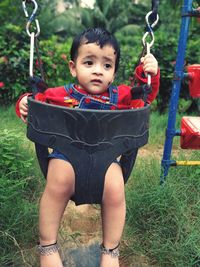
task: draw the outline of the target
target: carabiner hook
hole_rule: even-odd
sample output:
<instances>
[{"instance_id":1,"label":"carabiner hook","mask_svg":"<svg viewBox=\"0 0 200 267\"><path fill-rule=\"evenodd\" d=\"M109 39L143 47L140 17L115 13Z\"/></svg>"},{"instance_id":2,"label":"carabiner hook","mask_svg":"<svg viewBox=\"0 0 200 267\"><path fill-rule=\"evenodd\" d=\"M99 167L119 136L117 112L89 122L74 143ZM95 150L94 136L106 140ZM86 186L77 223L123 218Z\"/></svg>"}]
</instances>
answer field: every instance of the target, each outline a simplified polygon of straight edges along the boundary
<instances>
[{"instance_id":1,"label":"carabiner hook","mask_svg":"<svg viewBox=\"0 0 200 267\"><path fill-rule=\"evenodd\" d=\"M142 42L144 47L145 47L147 42L146 41L147 36L150 35L151 37L151 41L152 42L148 43L150 48L153 46L155 38L154 39L154 34L152 30L151 32L147 32L143 35Z\"/></svg>"},{"instance_id":2,"label":"carabiner hook","mask_svg":"<svg viewBox=\"0 0 200 267\"><path fill-rule=\"evenodd\" d=\"M150 35L151 39L151 42L149 43L149 47L152 47L154 43L154 34L152 29L156 26L159 20L159 16L157 13L157 17L155 21L150 25L149 20L150 15L154 12L153 11L149 11L151 12L148 12L145 18L148 30L144 35L142 39L143 44L144 48L146 45L146 41L145 41L148 35Z\"/></svg>"},{"instance_id":3,"label":"carabiner hook","mask_svg":"<svg viewBox=\"0 0 200 267\"><path fill-rule=\"evenodd\" d=\"M153 11L149 11L151 12L148 12L145 18L147 26L147 27L152 29L153 28L156 26L159 20L159 15L157 14L156 20L150 25L149 21L149 17L153 14Z\"/></svg>"},{"instance_id":4,"label":"carabiner hook","mask_svg":"<svg viewBox=\"0 0 200 267\"><path fill-rule=\"evenodd\" d=\"M38 19L35 19L36 29L37 29L37 33L35 33L35 37L38 37L40 33L40 28ZM29 29L31 24L31 23L30 19L27 23L26 27L26 31L29 37L31 37L31 34Z\"/></svg>"},{"instance_id":5,"label":"carabiner hook","mask_svg":"<svg viewBox=\"0 0 200 267\"><path fill-rule=\"evenodd\" d=\"M28 19L28 21L32 22L35 18L36 12L37 14L38 6L38 5L36 1L34 0L23 0L22 2L22 6L26 17L29 17L29 21ZM29 16L28 13L26 5L27 1L29 3L33 3L34 5L34 9L30 17Z\"/></svg>"},{"instance_id":6,"label":"carabiner hook","mask_svg":"<svg viewBox=\"0 0 200 267\"><path fill-rule=\"evenodd\" d=\"M26 17L29 17L26 27L26 31L29 37L31 37L30 29L29 31L32 22L35 21L37 32L36 34L35 32L35 37L39 36L40 32L40 30L39 21L36 19L35 18L38 8L38 4L37 4L36 0L23 0L22 2L22 6ZM30 17L29 16L26 5L26 3L33 3L34 7L34 9Z\"/></svg>"},{"instance_id":7,"label":"carabiner hook","mask_svg":"<svg viewBox=\"0 0 200 267\"><path fill-rule=\"evenodd\" d=\"M154 34L152 29L155 27L158 22L159 18L158 13L156 19L152 24L150 24L149 19L150 15L154 12L153 11L149 11L151 12L148 12L145 18L148 30L143 36L142 41L143 45L146 50L146 54L149 54L150 52L150 48L153 46L154 42ZM148 72L147 77L147 82L148 86L151 86L151 76ZM151 42L146 42L146 39L149 34L151 38Z\"/></svg>"}]
</instances>

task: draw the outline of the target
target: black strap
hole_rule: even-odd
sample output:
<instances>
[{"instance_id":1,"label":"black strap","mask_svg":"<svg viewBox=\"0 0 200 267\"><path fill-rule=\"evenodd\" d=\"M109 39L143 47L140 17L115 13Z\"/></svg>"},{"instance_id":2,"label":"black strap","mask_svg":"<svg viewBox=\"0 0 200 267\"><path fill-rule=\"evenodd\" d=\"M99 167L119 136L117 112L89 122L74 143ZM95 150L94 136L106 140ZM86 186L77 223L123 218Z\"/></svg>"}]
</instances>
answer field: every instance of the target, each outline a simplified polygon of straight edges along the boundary
<instances>
[{"instance_id":1,"label":"black strap","mask_svg":"<svg viewBox=\"0 0 200 267\"><path fill-rule=\"evenodd\" d=\"M156 13L157 13L159 4L159 0L152 0L152 11Z\"/></svg>"},{"instance_id":2,"label":"black strap","mask_svg":"<svg viewBox=\"0 0 200 267\"><path fill-rule=\"evenodd\" d=\"M39 68L42 80L45 82L46 82L46 77L43 67L43 62L42 62L39 50L39 42L37 36L35 39L35 47L37 58Z\"/></svg>"},{"instance_id":3,"label":"black strap","mask_svg":"<svg viewBox=\"0 0 200 267\"><path fill-rule=\"evenodd\" d=\"M45 177L46 177L48 168L48 156L49 154L48 149L47 147L37 143L35 143L35 149L39 164L41 169L44 176ZM29 81L30 85L33 95L34 98L37 93L43 93L48 87L48 86L44 81L42 78L35 76L32 77L30 77Z\"/></svg>"},{"instance_id":4,"label":"black strap","mask_svg":"<svg viewBox=\"0 0 200 267\"><path fill-rule=\"evenodd\" d=\"M38 143L35 143L35 149L39 165L42 172L45 178L47 177L48 165L48 156L49 154L48 147L42 145Z\"/></svg>"},{"instance_id":5,"label":"black strap","mask_svg":"<svg viewBox=\"0 0 200 267\"><path fill-rule=\"evenodd\" d=\"M142 84L144 85L132 87L131 91L132 97L133 100L140 99L142 99L144 102L146 106L147 103L147 98L149 93L151 93L152 89L152 87L147 84Z\"/></svg>"},{"instance_id":6,"label":"black strap","mask_svg":"<svg viewBox=\"0 0 200 267\"><path fill-rule=\"evenodd\" d=\"M43 93L48 87L48 85L46 84L42 78L35 76L32 77L31 76L29 80L30 86L34 97L37 93Z\"/></svg>"},{"instance_id":7,"label":"black strap","mask_svg":"<svg viewBox=\"0 0 200 267\"><path fill-rule=\"evenodd\" d=\"M152 0L152 8L151 6L152 13L149 18L151 23L151 24L155 21L157 17L159 4L159 0Z\"/></svg>"}]
</instances>

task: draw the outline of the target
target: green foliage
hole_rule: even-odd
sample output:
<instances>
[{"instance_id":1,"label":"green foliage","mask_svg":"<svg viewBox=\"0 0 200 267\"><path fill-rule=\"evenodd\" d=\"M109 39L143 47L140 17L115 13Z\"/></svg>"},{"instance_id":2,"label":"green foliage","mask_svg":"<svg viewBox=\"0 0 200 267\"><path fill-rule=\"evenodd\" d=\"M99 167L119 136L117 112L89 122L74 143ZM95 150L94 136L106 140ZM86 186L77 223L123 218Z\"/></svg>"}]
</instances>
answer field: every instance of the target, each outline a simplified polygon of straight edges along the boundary
<instances>
[{"instance_id":1,"label":"green foliage","mask_svg":"<svg viewBox=\"0 0 200 267\"><path fill-rule=\"evenodd\" d=\"M0 104L8 104L17 99L19 95L23 92L27 91L27 80L29 49L25 35L22 31L20 27L12 24L7 24L2 30L0 36L0 73L3 73L3 77L1 78L1 82L3 82L5 86L0 89Z\"/></svg>"},{"instance_id":2,"label":"green foliage","mask_svg":"<svg viewBox=\"0 0 200 267\"><path fill-rule=\"evenodd\" d=\"M169 103L169 99L171 94L171 90L173 75L175 65L176 61L176 52L177 48L178 36L171 37L169 38L168 34L166 34L161 31L157 31L156 34L156 39L154 47L152 52L158 61L161 72L160 87L158 99L158 105L160 109L160 111L164 111Z\"/></svg>"},{"instance_id":3,"label":"green foliage","mask_svg":"<svg viewBox=\"0 0 200 267\"><path fill-rule=\"evenodd\" d=\"M136 180L129 187L127 195L128 203L127 222L129 230L128 235L133 237L130 250L135 253L141 253L150 258L152 264L156 264L163 267L168 266L175 267L190 266L192 267L200 256L199 244L200 242L199 231L200 223L199 202L200 196L199 192L200 186L198 168L192 167L185 167L171 171L165 186L158 186L159 180L160 168L159 163L152 159L142 162L140 159L138 169L134 172L134 176L141 178ZM195 168L194 169L191 176L191 168ZM195 158L193 154L191 157Z\"/></svg>"},{"instance_id":4,"label":"green foliage","mask_svg":"<svg viewBox=\"0 0 200 267\"><path fill-rule=\"evenodd\" d=\"M23 257L23 251L25 247L28 248L32 244L37 242L37 214L38 184L39 186L38 179L32 175L37 173L34 168L33 159L31 155L31 151L24 139L23 134L16 130L12 130L3 128L3 124L1 124L0 139L0 217L0 266L21 266ZM10 113L1 109L1 121L2 123L10 117L13 125L13 112L9 114Z\"/></svg>"},{"instance_id":5,"label":"green foliage","mask_svg":"<svg viewBox=\"0 0 200 267\"><path fill-rule=\"evenodd\" d=\"M20 14L22 10L22 6L20 1L16 0L1 0L0 3L0 30L2 27L2 25L10 24L16 24L22 22L22 18L21 14Z\"/></svg>"},{"instance_id":6,"label":"green foliage","mask_svg":"<svg viewBox=\"0 0 200 267\"><path fill-rule=\"evenodd\" d=\"M130 3L131 2L126 0L122 2L122 1L117 0L105 1L99 1L97 0L95 3L93 17L94 15L94 26L98 26L106 28L112 33L116 32L119 29L128 24L128 21L127 10L129 10ZM116 21L116 17L118 18Z\"/></svg>"},{"instance_id":7,"label":"green foliage","mask_svg":"<svg viewBox=\"0 0 200 267\"><path fill-rule=\"evenodd\" d=\"M19 27L23 27L23 32L25 29L25 24L27 20L24 13L22 6L22 1L16 0L1 0L0 5L0 30L3 30L6 25L9 24L13 24L18 26ZM40 26L42 30L41 35L44 39L45 38L49 37L57 31L57 25L55 25L55 18L58 18L59 16L56 12L57 0L45 0L41 1L37 1L38 5L38 10L35 16L39 15L39 20ZM28 13L29 17L32 14L34 6L26 1L26 6Z\"/></svg>"},{"instance_id":8,"label":"green foliage","mask_svg":"<svg viewBox=\"0 0 200 267\"><path fill-rule=\"evenodd\" d=\"M21 157L21 148L19 144L21 143L22 145L22 135L13 131L9 131L6 129L0 132L0 141L1 167L1 172L3 175L7 175L11 173L12 173L13 180L14 179L20 178L20 177L22 173L26 175L29 171L30 166L31 167L33 159L29 159L25 160ZM15 160L17 157L17 161Z\"/></svg>"},{"instance_id":9,"label":"green foliage","mask_svg":"<svg viewBox=\"0 0 200 267\"><path fill-rule=\"evenodd\" d=\"M130 25L124 27L115 33L115 35L120 44L121 48L121 55L119 69L116 76L115 83L118 84L123 83L129 85L133 76L134 70L139 61L141 52L142 52L143 48L141 39L142 33L142 29L134 25Z\"/></svg>"},{"instance_id":10,"label":"green foliage","mask_svg":"<svg viewBox=\"0 0 200 267\"><path fill-rule=\"evenodd\" d=\"M50 39L41 41L40 44L42 53L41 55L44 68L46 75L48 85L51 87L65 84L71 81L71 75L69 71L68 64L70 57L69 52L70 54L70 49L72 40L70 39L66 40L66 42L60 43L58 42L58 38L54 36Z\"/></svg>"},{"instance_id":11,"label":"green foliage","mask_svg":"<svg viewBox=\"0 0 200 267\"><path fill-rule=\"evenodd\" d=\"M31 182L32 177L26 178L22 178L19 180L13 180L11 172L9 175L0 175L0 241L1 248L0 257L0 266L7 266L5 265L12 262L16 264L21 261L20 251L27 247L32 243L37 242L36 238L37 230L35 227L37 223L37 207L35 203L30 201L27 197L27 188L29 191L29 186Z\"/></svg>"},{"instance_id":12,"label":"green foliage","mask_svg":"<svg viewBox=\"0 0 200 267\"><path fill-rule=\"evenodd\" d=\"M29 86L28 78L29 70L29 42L27 37L24 32L22 32L20 27L14 25L8 24L4 29L3 33L0 36L0 72L4 74L1 81L6 85L0 89L0 105L7 105L13 102L23 93L32 90ZM59 43L55 36L49 39L41 41L40 45L41 47L41 53L43 65L47 77L47 81L50 87L61 85L65 84L71 75L69 73L68 65L70 45L71 45L71 39L69 39L64 43ZM40 76L41 76L37 62L38 62L35 57L35 69L34 74Z\"/></svg>"}]
</instances>

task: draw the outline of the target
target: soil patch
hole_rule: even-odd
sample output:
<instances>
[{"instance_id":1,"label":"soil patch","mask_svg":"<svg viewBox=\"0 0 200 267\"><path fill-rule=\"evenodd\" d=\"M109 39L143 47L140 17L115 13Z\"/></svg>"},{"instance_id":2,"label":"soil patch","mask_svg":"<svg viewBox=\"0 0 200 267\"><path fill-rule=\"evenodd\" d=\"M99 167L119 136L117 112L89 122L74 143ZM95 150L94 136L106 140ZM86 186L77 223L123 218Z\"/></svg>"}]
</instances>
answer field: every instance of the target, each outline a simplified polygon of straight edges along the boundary
<instances>
[{"instance_id":1,"label":"soil patch","mask_svg":"<svg viewBox=\"0 0 200 267\"><path fill-rule=\"evenodd\" d=\"M59 242L62 249L61 253L63 260L64 267L99 267L100 253L99 249L99 245L102 240L101 224L100 209L98 205L87 205L75 206L73 202L70 202L66 211L64 215ZM120 267L148 267L148 260L143 256L135 256L131 255L124 257L123 254L120 258ZM121 245L122 248L128 245L122 242Z\"/></svg>"}]
</instances>

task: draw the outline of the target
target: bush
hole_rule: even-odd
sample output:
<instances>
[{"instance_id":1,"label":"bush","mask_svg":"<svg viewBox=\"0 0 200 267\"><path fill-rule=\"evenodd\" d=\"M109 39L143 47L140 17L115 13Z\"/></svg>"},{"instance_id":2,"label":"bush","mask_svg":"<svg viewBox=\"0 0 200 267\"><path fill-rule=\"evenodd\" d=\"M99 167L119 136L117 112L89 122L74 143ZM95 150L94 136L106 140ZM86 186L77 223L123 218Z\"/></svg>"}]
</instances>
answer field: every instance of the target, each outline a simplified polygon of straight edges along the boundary
<instances>
[{"instance_id":1,"label":"bush","mask_svg":"<svg viewBox=\"0 0 200 267\"><path fill-rule=\"evenodd\" d=\"M160 90L158 98L158 107L161 112L165 111L168 105L171 93L172 85L174 74L177 55L180 30L176 25L176 29L174 29L174 33L165 32L162 28L155 33L155 39L154 52L153 52L159 63L159 66L161 70ZM198 44L198 36L195 30L199 28L195 20L190 29L188 37L186 54L185 59L185 67L183 71L186 72L188 71L186 69L187 65L200 63L200 50ZM193 111L196 110L197 105L196 101L191 98L189 94L188 81L183 79L182 81L180 93L180 99L183 99L189 102L185 104L184 109L187 108L189 109L191 105L191 102L193 102ZM180 53L179 56L183 56Z\"/></svg>"},{"instance_id":2,"label":"bush","mask_svg":"<svg viewBox=\"0 0 200 267\"><path fill-rule=\"evenodd\" d=\"M68 63L70 59L70 54L69 56L72 40L70 39L67 40L63 43L59 43L58 38L54 36L47 40L42 40L40 43L40 48L42 60L47 80L49 87L60 86L72 81L72 78L70 72L69 73Z\"/></svg>"},{"instance_id":3,"label":"bush","mask_svg":"<svg viewBox=\"0 0 200 267\"><path fill-rule=\"evenodd\" d=\"M29 49L27 41L27 38L23 32L20 27L11 24L7 24L4 28L1 29L0 40L0 71L3 75L3 80L0 81L4 83L4 87L0 87L0 105L9 104L17 98L22 92L27 91L26 87L27 83L28 64L29 54Z\"/></svg>"},{"instance_id":4,"label":"bush","mask_svg":"<svg viewBox=\"0 0 200 267\"><path fill-rule=\"evenodd\" d=\"M0 73L4 74L2 78L0 86L0 105L8 105L16 101L16 100L23 92L32 92L29 83L29 39L24 30L17 26L8 23L2 30L0 37ZM64 43L59 43L55 36L50 39L41 41L40 45L40 49L42 65L46 73L47 82L50 87L61 85L72 79L68 69L69 49L70 51L71 40L69 40ZM39 68L39 62L35 54L34 75L41 76Z\"/></svg>"}]
</instances>

